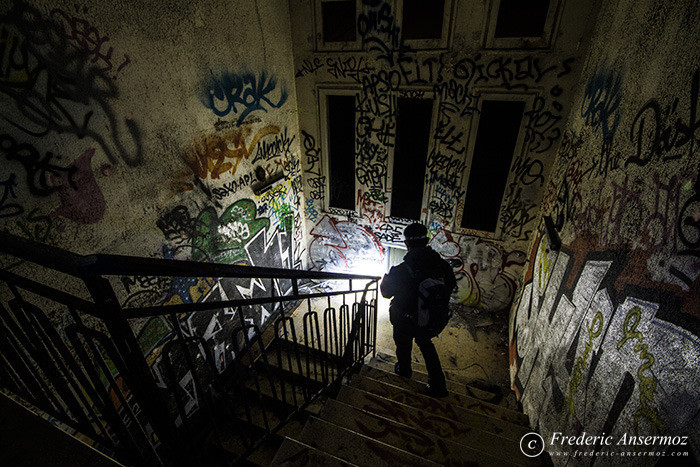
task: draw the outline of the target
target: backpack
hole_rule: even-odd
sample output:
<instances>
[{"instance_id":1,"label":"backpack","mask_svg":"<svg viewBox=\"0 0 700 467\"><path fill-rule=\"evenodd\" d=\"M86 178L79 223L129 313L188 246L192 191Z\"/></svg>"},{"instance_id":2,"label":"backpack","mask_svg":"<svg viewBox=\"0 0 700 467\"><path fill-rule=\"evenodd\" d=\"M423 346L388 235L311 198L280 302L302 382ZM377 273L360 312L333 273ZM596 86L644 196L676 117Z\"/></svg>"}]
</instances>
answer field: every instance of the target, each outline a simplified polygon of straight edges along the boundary
<instances>
[{"instance_id":1,"label":"backpack","mask_svg":"<svg viewBox=\"0 0 700 467\"><path fill-rule=\"evenodd\" d=\"M415 283L418 293L417 308L414 316L410 316L411 320L426 334L432 337L436 336L445 328L451 317L451 311L449 307L449 299L452 292L447 285L443 277L426 275L420 272L416 272L409 268L409 272Z\"/></svg>"}]
</instances>

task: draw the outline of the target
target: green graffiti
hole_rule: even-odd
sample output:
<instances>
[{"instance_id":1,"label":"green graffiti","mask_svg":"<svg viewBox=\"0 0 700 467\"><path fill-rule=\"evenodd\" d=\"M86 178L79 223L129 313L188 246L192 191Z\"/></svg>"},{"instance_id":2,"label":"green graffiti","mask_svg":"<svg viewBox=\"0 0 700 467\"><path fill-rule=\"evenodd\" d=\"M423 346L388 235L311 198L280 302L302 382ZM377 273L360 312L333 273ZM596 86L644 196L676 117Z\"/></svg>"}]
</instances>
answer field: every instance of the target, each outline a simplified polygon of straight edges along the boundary
<instances>
[{"instance_id":1,"label":"green graffiti","mask_svg":"<svg viewBox=\"0 0 700 467\"><path fill-rule=\"evenodd\" d=\"M207 207L198 216L196 224L196 233L192 240L192 259L196 261L207 259L212 259L218 262L233 263L247 258L243 246L261 230L269 227L270 221L266 218L256 218L257 209L255 203L249 199L244 199L230 205L219 217L213 207Z\"/></svg>"},{"instance_id":2,"label":"green graffiti","mask_svg":"<svg viewBox=\"0 0 700 467\"><path fill-rule=\"evenodd\" d=\"M640 400L640 408L634 413L635 434L638 434L639 420L642 418L648 420L660 433L663 429L663 423L659 415L658 409L653 406L655 399L655 393L657 386L657 382L655 378L644 373L651 368L655 361L653 354L649 353L648 345L643 343L644 337L637 328L641 320L641 307L635 306L628 313L625 318L623 327L624 333L624 337L617 345L618 351L631 339L635 339L634 351L638 353L643 363L638 367L637 374L639 380Z\"/></svg>"},{"instance_id":3,"label":"green graffiti","mask_svg":"<svg viewBox=\"0 0 700 467\"><path fill-rule=\"evenodd\" d=\"M568 394L565 401L565 408L562 414L566 423L569 416L575 416L575 401L574 397L578 388L582 382L583 372L587 364L591 352L593 348L593 341L600 336L603 326L603 316L601 312L597 312L591 321L586 324L588 335L588 339L585 345L582 355L578 357L574 366L569 386Z\"/></svg>"}]
</instances>

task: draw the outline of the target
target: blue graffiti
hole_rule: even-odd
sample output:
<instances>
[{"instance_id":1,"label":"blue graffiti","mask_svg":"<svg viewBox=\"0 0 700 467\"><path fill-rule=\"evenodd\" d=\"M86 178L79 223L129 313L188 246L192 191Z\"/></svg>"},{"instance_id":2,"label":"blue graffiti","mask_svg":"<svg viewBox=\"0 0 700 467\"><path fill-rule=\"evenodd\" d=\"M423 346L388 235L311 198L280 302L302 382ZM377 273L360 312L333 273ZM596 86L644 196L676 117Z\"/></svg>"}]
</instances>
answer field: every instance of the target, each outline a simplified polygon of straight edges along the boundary
<instances>
[{"instance_id":1,"label":"blue graffiti","mask_svg":"<svg viewBox=\"0 0 700 467\"><path fill-rule=\"evenodd\" d=\"M602 67L591 76L586 85L580 111L581 116L585 119L586 124L592 126L594 131L601 130L604 139L607 143L612 140L619 125L621 116L618 111L621 99L622 75Z\"/></svg>"},{"instance_id":2,"label":"blue graffiti","mask_svg":"<svg viewBox=\"0 0 700 467\"><path fill-rule=\"evenodd\" d=\"M212 77L202 101L205 106L210 109L219 117L225 116L232 112L239 115L235 125L240 126L243 121L251 112L259 110L267 112L266 106L270 108L279 108L286 102L288 95L287 91L282 85L279 90L279 97L275 103L272 94L277 87L277 79L262 72L258 78L252 73L233 74L228 71L217 77Z\"/></svg>"}]
</instances>

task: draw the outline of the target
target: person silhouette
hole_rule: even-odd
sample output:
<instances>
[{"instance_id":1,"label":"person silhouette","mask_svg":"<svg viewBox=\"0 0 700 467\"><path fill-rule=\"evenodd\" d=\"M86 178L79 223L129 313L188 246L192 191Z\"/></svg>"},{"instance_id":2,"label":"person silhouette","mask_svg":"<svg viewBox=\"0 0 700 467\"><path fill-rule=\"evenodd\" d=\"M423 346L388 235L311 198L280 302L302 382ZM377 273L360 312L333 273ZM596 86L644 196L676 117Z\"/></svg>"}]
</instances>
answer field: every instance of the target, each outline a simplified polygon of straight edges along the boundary
<instances>
[{"instance_id":1,"label":"person silhouette","mask_svg":"<svg viewBox=\"0 0 700 467\"><path fill-rule=\"evenodd\" d=\"M414 338L423 356L428 374L427 394L433 397L444 397L448 395L445 378L439 357L432 340L443 329L432 329L427 326L420 326L416 317L419 301L419 277L439 277L450 294L457 284L451 265L428 245L427 228L418 222L407 226L404 231L404 242L408 250L401 264L393 267L384 276L380 286L381 293L386 298L392 298L390 306L390 320L393 326L393 337L396 347L396 357L395 372L401 376L408 378L412 376L411 355ZM443 307L448 307L446 301Z\"/></svg>"}]
</instances>

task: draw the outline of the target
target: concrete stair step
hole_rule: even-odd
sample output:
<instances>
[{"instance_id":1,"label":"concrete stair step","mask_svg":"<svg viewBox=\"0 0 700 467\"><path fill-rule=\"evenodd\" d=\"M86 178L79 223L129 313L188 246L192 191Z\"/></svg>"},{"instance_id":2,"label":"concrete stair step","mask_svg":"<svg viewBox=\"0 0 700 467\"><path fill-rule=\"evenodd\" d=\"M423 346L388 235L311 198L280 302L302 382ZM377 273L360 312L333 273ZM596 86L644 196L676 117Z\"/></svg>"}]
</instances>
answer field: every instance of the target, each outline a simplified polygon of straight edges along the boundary
<instances>
[{"instance_id":1,"label":"concrete stair step","mask_svg":"<svg viewBox=\"0 0 700 467\"><path fill-rule=\"evenodd\" d=\"M518 457L509 459L498 458L451 440L440 437L426 431L360 409L329 398L319 416L324 420L421 457L445 465L453 465L476 464L484 466L505 466L520 465L513 462Z\"/></svg>"},{"instance_id":2,"label":"concrete stair step","mask_svg":"<svg viewBox=\"0 0 700 467\"><path fill-rule=\"evenodd\" d=\"M317 466L342 467L351 466L355 465L338 458L328 453L314 448L304 443L287 437L282 443L278 451L270 463L265 465L278 466L276 465L308 467L309 466Z\"/></svg>"},{"instance_id":3,"label":"concrete stair step","mask_svg":"<svg viewBox=\"0 0 700 467\"><path fill-rule=\"evenodd\" d=\"M298 440L305 444L359 466L375 467L379 465L416 466L434 466L438 464L345 428L315 417L310 417Z\"/></svg>"},{"instance_id":4,"label":"concrete stair step","mask_svg":"<svg viewBox=\"0 0 700 467\"><path fill-rule=\"evenodd\" d=\"M366 365L386 372L393 373L395 363L374 358L367 362ZM425 367L417 367L413 365L411 379L425 385L428 381L428 376ZM470 396L468 393L465 385L448 379L446 381L448 392ZM479 396L478 399L488 402L494 398L495 394L473 388L478 391Z\"/></svg>"},{"instance_id":5,"label":"concrete stair step","mask_svg":"<svg viewBox=\"0 0 700 467\"><path fill-rule=\"evenodd\" d=\"M538 465L540 464L522 455L516 440L506 438L478 428L474 426L461 423L453 419L440 416L363 391L354 387L345 385L341 389L336 400L373 414L410 426L443 439L450 440L464 446L483 452L488 455L499 459L524 465Z\"/></svg>"},{"instance_id":6,"label":"concrete stair step","mask_svg":"<svg viewBox=\"0 0 700 467\"><path fill-rule=\"evenodd\" d=\"M497 405L488 403L472 397L461 394L451 392L449 396L443 399L444 401L454 405L460 406L466 409L518 425L526 426L530 423L527 416L519 412ZM360 372L361 375L381 382L387 384L403 388L418 394L424 392L425 384L414 380L404 378L392 372L385 371L369 366L365 365Z\"/></svg>"},{"instance_id":7,"label":"concrete stair step","mask_svg":"<svg viewBox=\"0 0 700 467\"><path fill-rule=\"evenodd\" d=\"M462 378L448 368L443 368L447 380L448 390L476 398L483 401L503 406L512 410L519 411L519 405L515 394L508 388L490 384L483 380L474 380L467 382ZM393 372L395 362L397 361L395 355L386 350L376 352L376 356L366 364L376 367L385 371ZM412 379L418 381L427 383L427 368L420 362L412 361L413 374Z\"/></svg>"},{"instance_id":8,"label":"concrete stair step","mask_svg":"<svg viewBox=\"0 0 700 467\"><path fill-rule=\"evenodd\" d=\"M269 368L278 374L282 374L288 376L294 374L296 379L303 378L307 378L312 382L318 382L320 388L321 383L326 383L327 381L336 377L338 373L338 363L336 357L329 355L324 355L316 349L309 349L303 346L297 346L295 349L292 344L281 346L278 353L275 349L268 359Z\"/></svg>"},{"instance_id":9,"label":"concrete stair step","mask_svg":"<svg viewBox=\"0 0 700 467\"><path fill-rule=\"evenodd\" d=\"M236 422L238 430L242 426L250 423L249 428L253 430L256 429L261 432L274 428L287 417L286 415L269 409L264 412L260 406L252 406L249 411L250 421L243 406L238 406L235 411ZM302 411L283 426L277 433L282 436L297 433L303 428L303 425L311 412Z\"/></svg>"},{"instance_id":10,"label":"concrete stair step","mask_svg":"<svg viewBox=\"0 0 700 467\"><path fill-rule=\"evenodd\" d=\"M286 406L295 407L301 407L310 396L317 391L317 388L313 388L311 393L304 392L303 385L298 382L292 382L281 379L277 375L271 374L269 376L262 372L260 372L258 381L260 390L260 397L257 393L257 386L252 378L245 382L245 386L250 392L248 396L251 400L262 397L266 407L273 409L284 410ZM308 406L306 410L311 413L318 413L322 406L323 400L317 400Z\"/></svg>"},{"instance_id":11,"label":"concrete stair step","mask_svg":"<svg viewBox=\"0 0 700 467\"><path fill-rule=\"evenodd\" d=\"M247 465L269 465L273 459L280 446L281 441L280 437L273 436L269 438L250 455L247 460ZM223 449L232 453L234 457L238 457L244 453L250 445L243 440L240 432L229 429L223 429L221 439Z\"/></svg>"},{"instance_id":12,"label":"concrete stair step","mask_svg":"<svg viewBox=\"0 0 700 467\"><path fill-rule=\"evenodd\" d=\"M436 399L412 390L393 385L371 378L360 375L353 376L350 386L402 404L407 405L426 412L453 420L508 439L519 441L522 436L532 430L527 427L494 417L492 413L485 414L480 411L478 412L454 403L454 397L452 396L442 399Z\"/></svg>"}]
</instances>

